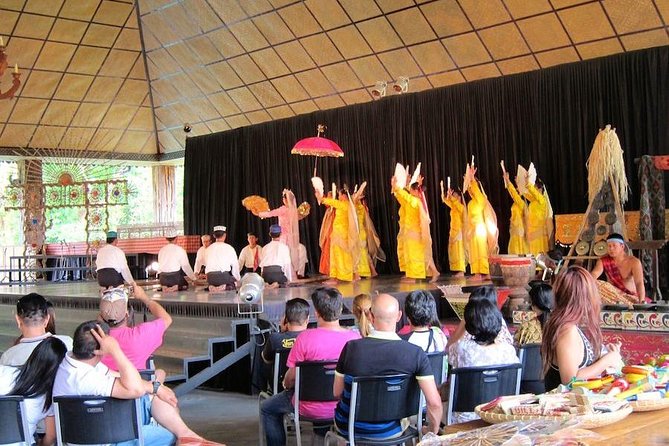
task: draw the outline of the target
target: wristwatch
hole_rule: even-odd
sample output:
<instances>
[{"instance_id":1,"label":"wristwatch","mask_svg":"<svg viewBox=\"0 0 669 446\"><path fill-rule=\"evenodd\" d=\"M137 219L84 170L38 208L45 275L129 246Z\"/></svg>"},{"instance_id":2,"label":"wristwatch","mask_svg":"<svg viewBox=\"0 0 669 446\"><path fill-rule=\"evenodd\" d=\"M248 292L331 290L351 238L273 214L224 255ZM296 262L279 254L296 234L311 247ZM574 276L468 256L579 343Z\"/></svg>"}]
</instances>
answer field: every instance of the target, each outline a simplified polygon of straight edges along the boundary
<instances>
[{"instance_id":1,"label":"wristwatch","mask_svg":"<svg viewBox=\"0 0 669 446\"><path fill-rule=\"evenodd\" d=\"M153 388L153 392L151 393L155 395L162 384L158 381L154 381L152 382Z\"/></svg>"}]
</instances>

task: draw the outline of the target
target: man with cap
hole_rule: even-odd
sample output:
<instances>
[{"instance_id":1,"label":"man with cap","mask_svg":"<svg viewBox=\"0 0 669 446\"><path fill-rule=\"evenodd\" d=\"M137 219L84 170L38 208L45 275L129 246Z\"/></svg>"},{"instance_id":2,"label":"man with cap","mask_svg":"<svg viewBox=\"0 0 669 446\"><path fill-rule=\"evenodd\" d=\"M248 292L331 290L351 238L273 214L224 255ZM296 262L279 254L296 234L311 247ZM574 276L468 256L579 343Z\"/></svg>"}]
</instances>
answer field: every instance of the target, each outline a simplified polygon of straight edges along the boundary
<instances>
[{"instance_id":1,"label":"man with cap","mask_svg":"<svg viewBox=\"0 0 669 446\"><path fill-rule=\"evenodd\" d=\"M595 266L591 272L592 276L597 279L604 273L606 273L607 282L612 285L621 293L631 296L631 299L640 303L645 303L646 299L643 275L643 271L641 263L637 258L627 253L627 246L622 236L617 233L612 233L607 238L607 250L608 254L603 256L596 262Z\"/></svg>"},{"instance_id":2,"label":"man with cap","mask_svg":"<svg viewBox=\"0 0 669 446\"><path fill-rule=\"evenodd\" d=\"M226 226L214 226L214 234L215 242L207 248L205 255L205 260L206 266L205 270L210 292L215 292L224 291L227 289L234 290L236 287L236 281L240 281L239 266L236 250L230 245L225 243L226 237Z\"/></svg>"},{"instance_id":3,"label":"man with cap","mask_svg":"<svg viewBox=\"0 0 669 446\"><path fill-rule=\"evenodd\" d=\"M36 293L31 293L20 298L16 305L16 312L15 317L17 325L21 333L21 338L16 344L5 351L0 358L0 365L12 366L17 367L23 365L36 347L45 339L54 336L61 340L66 346L69 352L72 348L72 337L60 335L55 335L45 330L51 317L48 313L48 302L44 297Z\"/></svg>"},{"instance_id":4,"label":"man with cap","mask_svg":"<svg viewBox=\"0 0 669 446\"><path fill-rule=\"evenodd\" d=\"M147 360L162 344L165 331L172 323L172 318L158 302L149 298L142 287L136 286L134 290L134 297L142 302L155 319L150 321L131 326L128 325L128 297L122 290L110 290L103 294L100 305L100 319L110 326L109 335L117 340L124 354L138 370L147 369ZM104 356L101 361L112 370L117 371L118 366L112 356Z\"/></svg>"},{"instance_id":5,"label":"man with cap","mask_svg":"<svg viewBox=\"0 0 669 446\"><path fill-rule=\"evenodd\" d=\"M159 279L163 292L186 290L188 287L185 277L190 278L193 282L197 279L190 265L186 251L180 246L175 243L177 236L175 231L170 231L166 238L169 243L160 249L158 254L159 274Z\"/></svg>"},{"instance_id":6,"label":"man with cap","mask_svg":"<svg viewBox=\"0 0 669 446\"><path fill-rule=\"evenodd\" d=\"M198 275L198 278L207 278L204 272L205 264L205 256L206 248L211 245L212 241L212 235L206 234L201 236L202 245L197 251L194 269L195 274Z\"/></svg>"},{"instance_id":7,"label":"man with cap","mask_svg":"<svg viewBox=\"0 0 669 446\"><path fill-rule=\"evenodd\" d=\"M263 248L263 258L260 264L262 271L262 278L268 283L270 287L274 288L285 285L290 280L294 280L294 276L291 262L290 251L287 245L280 241L282 228L278 224L270 225L270 236L273 240Z\"/></svg>"},{"instance_id":8,"label":"man with cap","mask_svg":"<svg viewBox=\"0 0 669 446\"><path fill-rule=\"evenodd\" d=\"M250 272L260 273L260 263L262 259L263 251L263 247L257 244L258 238L254 233L250 232L247 235L248 245L243 248L239 256L239 262L240 274L243 275Z\"/></svg>"},{"instance_id":9,"label":"man with cap","mask_svg":"<svg viewBox=\"0 0 669 446\"><path fill-rule=\"evenodd\" d=\"M121 249L117 247L118 242L117 233L114 231L107 232L106 245L98 250L96 259L97 271L97 279L100 286L104 288L109 288L121 286L126 282L134 287L135 282L128 267L126 255Z\"/></svg>"}]
</instances>

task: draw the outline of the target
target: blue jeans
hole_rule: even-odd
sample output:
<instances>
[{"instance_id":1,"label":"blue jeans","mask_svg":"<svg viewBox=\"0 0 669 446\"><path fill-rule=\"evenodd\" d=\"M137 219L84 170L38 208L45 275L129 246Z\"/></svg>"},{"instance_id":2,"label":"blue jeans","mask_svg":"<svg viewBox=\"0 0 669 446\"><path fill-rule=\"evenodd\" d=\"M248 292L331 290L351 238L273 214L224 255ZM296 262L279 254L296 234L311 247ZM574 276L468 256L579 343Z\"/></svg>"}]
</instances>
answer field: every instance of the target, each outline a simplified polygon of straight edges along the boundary
<instances>
[{"instance_id":1,"label":"blue jeans","mask_svg":"<svg viewBox=\"0 0 669 446\"><path fill-rule=\"evenodd\" d=\"M284 415L293 412L294 408L291 402L293 391L294 390L285 390L263 401L260 406L261 416L261 420L265 433L267 446L284 446L286 443L286 437L283 422Z\"/></svg>"},{"instance_id":2,"label":"blue jeans","mask_svg":"<svg viewBox=\"0 0 669 446\"><path fill-rule=\"evenodd\" d=\"M176 437L166 429L161 426L150 424L151 418L151 401L149 395L144 395L140 401L141 418L142 424L141 429L145 446L173 446L176 442ZM135 440L131 440L124 442L114 444L117 446L135 446L139 443Z\"/></svg>"}]
</instances>

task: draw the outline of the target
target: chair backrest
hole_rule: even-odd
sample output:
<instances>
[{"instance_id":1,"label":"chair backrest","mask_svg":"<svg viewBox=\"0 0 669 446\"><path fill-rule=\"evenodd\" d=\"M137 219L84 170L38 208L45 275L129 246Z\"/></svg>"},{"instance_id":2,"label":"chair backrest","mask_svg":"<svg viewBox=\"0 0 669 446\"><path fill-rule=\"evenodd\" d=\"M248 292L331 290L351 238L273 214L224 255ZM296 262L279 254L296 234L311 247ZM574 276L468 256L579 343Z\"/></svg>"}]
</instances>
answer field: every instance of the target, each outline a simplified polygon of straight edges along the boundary
<instances>
[{"instance_id":1,"label":"chair backrest","mask_svg":"<svg viewBox=\"0 0 669 446\"><path fill-rule=\"evenodd\" d=\"M81 445L115 443L131 440L138 440L140 446L143 445L141 413L139 407L139 399L131 400L123 400L109 397L87 396L60 396L54 398L57 436L59 446L65 443L72 443Z\"/></svg>"},{"instance_id":2,"label":"chair backrest","mask_svg":"<svg viewBox=\"0 0 669 446\"><path fill-rule=\"evenodd\" d=\"M287 359L291 349L280 349L275 352L275 355L273 367L273 373L272 390L273 394L277 394L283 390L282 379L285 375L288 369L287 364Z\"/></svg>"},{"instance_id":3,"label":"chair backrest","mask_svg":"<svg viewBox=\"0 0 669 446\"><path fill-rule=\"evenodd\" d=\"M522 381L544 381L543 370L543 365L541 353L541 344L526 344L520 346L518 349L518 354L522 367Z\"/></svg>"},{"instance_id":4,"label":"chair backrest","mask_svg":"<svg viewBox=\"0 0 669 446\"><path fill-rule=\"evenodd\" d=\"M352 382L349 421L349 425L359 422L377 423L400 420L419 413L420 395L420 388L414 376L409 374L397 374L397 375L362 377L354 377Z\"/></svg>"},{"instance_id":5,"label":"chair backrest","mask_svg":"<svg viewBox=\"0 0 669 446\"><path fill-rule=\"evenodd\" d=\"M32 438L29 438L29 430L27 421L25 415L25 409L23 403L23 397L19 396L0 396L0 420L3 420L0 424L0 444L5 444L20 443L28 445L32 444Z\"/></svg>"},{"instance_id":6,"label":"chair backrest","mask_svg":"<svg viewBox=\"0 0 669 446\"><path fill-rule=\"evenodd\" d=\"M333 385L337 360L332 361L306 361L297 363L295 369L296 373L295 378L295 406L299 405L299 401L339 401L333 394Z\"/></svg>"},{"instance_id":7,"label":"chair backrest","mask_svg":"<svg viewBox=\"0 0 669 446\"><path fill-rule=\"evenodd\" d=\"M443 352L435 352L427 354L429 362L430 362L435 380L435 384L438 386L445 382L448 374L448 355Z\"/></svg>"},{"instance_id":8,"label":"chair backrest","mask_svg":"<svg viewBox=\"0 0 669 446\"><path fill-rule=\"evenodd\" d=\"M457 368L451 370L449 400L449 404L447 416L447 424L450 424L452 412L472 412L477 405L488 402L500 396L519 394L522 366L519 364L484 366L486 367L475 367Z\"/></svg>"}]
</instances>

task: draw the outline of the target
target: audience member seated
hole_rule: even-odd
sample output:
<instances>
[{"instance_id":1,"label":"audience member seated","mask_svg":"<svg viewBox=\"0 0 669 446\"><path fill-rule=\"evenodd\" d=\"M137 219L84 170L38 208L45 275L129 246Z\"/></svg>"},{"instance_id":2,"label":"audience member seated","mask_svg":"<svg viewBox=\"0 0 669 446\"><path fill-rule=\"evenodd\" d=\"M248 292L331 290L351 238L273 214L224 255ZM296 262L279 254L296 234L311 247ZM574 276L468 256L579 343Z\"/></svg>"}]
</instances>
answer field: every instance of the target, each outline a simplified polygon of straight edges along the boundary
<instances>
[{"instance_id":1,"label":"audience member seated","mask_svg":"<svg viewBox=\"0 0 669 446\"><path fill-rule=\"evenodd\" d=\"M411 332L401 335L401 338L406 340L410 343L418 346L427 353L439 352L443 352L446 348L448 340L441 328L437 313L436 304L433 296L428 292L421 290L415 290L406 297L404 308L405 313L409 321Z\"/></svg>"},{"instance_id":2,"label":"audience member seated","mask_svg":"<svg viewBox=\"0 0 669 446\"><path fill-rule=\"evenodd\" d=\"M588 271L581 267L571 266L565 271L559 274L554 286L555 300L555 307L543 331L542 350L546 391L553 390L561 384L567 384L574 378L586 379L598 377L608 368L615 368L621 366L620 343L606 345L607 353L602 354L602 335L599 323L600 300L596 283Z\"/></svg>"},{"instance_id":3,"label":"audience member seated","mask_svg":"<svg viewBox=\"0 0 669 446\"><path fill-rule=\"evenodd\" d=\"M162 345L165 332L172 323L172 318L158 302L150 299L143 288L139 286L134 286L134 297L141 301L155 318L154 320L130 326L128 322L130 318L128 310L128 301L126 295L116 296L110 295L118 291L113 291L104 295L100 303L100 319L110 326L109 335L117 340L123 353L138 370L146 369L147 359ZM119 370L112 356L106 356L101 359L103 364L112 370Z\"/></svg>"},{"instance_id":4,"label":"audience member seated","mask_svg":"<svg viewBox=\"0 0 669 446\"><path fill-rule=\"evenodd\" d=\"M363 293L356 296L353 301L351 310L355 318L356 325L353 329L358 331L362 337L367 337L372 333L374 329L371 322L371 314L370 314L372 303L371 295Z\"/></svg>"},{"instance_id":5,"label":"audience member seated","mask_svg":"<svg viewBox=\"0 0 669 446\"><path fill-rule=\"evenodd\" d=\"M529 292L533 313L530 319L523 321L518 329L514 334L514 339L515 345L519 346L527 344L537 344L542 342L542 331L547 321L554 306L554 297L552 287L546 283L541 282L530 286L532 287Z\"/></svg>"},{"instance_id":6,"label":"audience member seated","mask_svg":"<svg viewBox=\"0 0 669 446\"><path fill-rule=\"evenodd\" d=\"M470 299L465 308L464 317L466 330L469 336L464 336L449 348L449 362L453 368L472 367L479 367L493 365L505 365L519 362L515 349L511 344L497 340L502 326L502 315L497 306L486 299ZM479 418L473 412L453 412L453 419L458 423Z\"/></svg>"},{"instance_id":7,"label":"audience member seated","mask_svg":"<svg viewBox=\"0 0 669 446\"><path fill-rule=\"evenodd\" d=\"M53 396L79 396L90 395L123 399L141 398L143 424L142 429L145 446L174 445L177 437L179 445L216 445L216 443L206 441L195 433L185 424L180 415L177 406L178 401L173 391L158 381L143 381L137 370L124 354L116 340L112 337L107 335L96 321L88 321L78 326L74 334L74 343L72 352L66 355L57 372L53 390ZM118 373L112 372L100 362L101 356L110 355L118 367ZM152 416L159 425L150 423Z\"/></svg>"},{"instance_id":8,"label":"audience member seated","mask_svg":"<svg viewBox=\"0 0 669 446\"><path fill-rule=\"evenodd\" d=\"M68 350L72 350L72 339L68 336L56 335L46 330L52 318L49 315L49 304L43 296L35 293L31 293L20 298L16 305L16 313L15 317L21 336L16 344L5 351L0 358L0 365L19 366L24 364L34 349L44 340L53 336L61 340L66 346ZM55 325L51 327L55 332Z\"/></svg>"},{"instance_id":9,"label":"audience member seated","mask_svg":"<svg viewBox=\"0 0 669 446\"><path fill-rule=\"evenodd\" d=\"M19 367L5 366L0 366L0 395L16 395L25 397L25 414L28 424L30 434L34 439L37 424L44 419L45 431L45 436L37 443L41 446L49 446L55 443L56 435L54 416L52 408L52 390L57 370L66 353L66 346L61 340L55 337L50 337L37 344L25 363Z\"/></svg>"},{"instance_id":10,"label":"audience member seated","mask_svg":"<svg viewBox=\"0 0 669 446\"><path fill-rule=\"evenodd\" d=\"M493 304L497 309L497 294L496 289L492 286L482 286L473 290L469 297L469 301L476 300L487 300ZM462 320L454 332L449 338L448 345L449 347L463 338L470 338L471 334L467 333L464 320ZM502 317L502 327L496 340L497 343L502 342L508 343L510 345L514 344L513 336L512 336L504 319Z\"/></svg>"},{"instance_id":11,"label":"audience member seated","mask_svg":"<svg viewBox=\"0 0 669 446\"><path fill-rule=\"evenodd\" d=\"M268 366L265 371L265 375L270 383L272 380L272 369L274 364L276 351L290 350L294 345L295 340L300 333L307 329L310 307L308 302L301 298L294 298L286 302L285 313L280 326L280 332L276 333L271 333L265 342L265 345L261 354L263 360ZM278 378L283 380L283 375Z\"/></svg>"},{"instance_id":12,"label":"audience member seated","mask_svg":"<svg viewBox=\"0 0 669 446\"><path fill-rule=\"evenodd\" d=\"M340 435L348 437L348 421L352 381L353 377L401 374L410 374L415 376L426 399L428 411L428 430L437 433L442 415L442 405L440 396L435 383L432 368L425 353L417 346L403 341L395 332L395 328L401 317L398 301L387 293L374 297L371 314L374 331L365 338L348 342L340 355L335 374L334 395L341 398L335 409L335 425ZM380 424L357 422L355 428L357 436L369 439L386 439L400 436L409 424L404 420L393 420Z\"/></svg>"},{"instance_id":13,"label":"audience member seated","mask_svg":"<svg viewBox=\"0 0 669 446\"><path fill-rule=\"evenodd\" d=\"M298 362L307 361L330 360L337 360L346 342L361 337L358 333L340 326L339 320L343 307L343 298L340 292L334 288L317 288L311 296L317 319L317 328L305 330L297 338L288 358L287 365L289 369L285 375L283 385L286 390L269 398L261 403L261 417L268 445L281 446L287 444L283 424L283 415L293 412L293 397L295 381L295 367ZM300 407L302 416L318 419L333 419L336 402L301 402Z\"/></svg>"}]
</instances>

